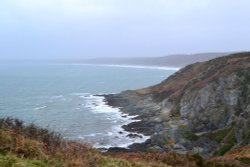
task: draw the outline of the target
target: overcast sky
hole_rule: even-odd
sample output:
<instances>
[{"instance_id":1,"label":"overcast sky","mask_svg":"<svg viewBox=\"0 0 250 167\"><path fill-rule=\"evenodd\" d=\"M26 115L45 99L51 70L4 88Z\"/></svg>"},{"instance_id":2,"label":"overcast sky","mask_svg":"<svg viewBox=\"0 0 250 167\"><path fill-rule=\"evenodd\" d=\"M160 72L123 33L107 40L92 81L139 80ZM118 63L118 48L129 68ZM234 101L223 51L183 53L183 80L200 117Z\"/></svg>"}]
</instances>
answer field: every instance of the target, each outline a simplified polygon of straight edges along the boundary
<instances>
[{"instance_id":1,"label":"overcast sky","mask_svg":"<svg viewBox=\"0 0 250 167\"><path fill-rule=\"evenodd\" d=\"M162 56L170 54L207 52L240 51L250 50L250 1L248 0L0 0L0 59L15 59L68 58L101 57L116 57Z\"/></svg>"}]
</instances>

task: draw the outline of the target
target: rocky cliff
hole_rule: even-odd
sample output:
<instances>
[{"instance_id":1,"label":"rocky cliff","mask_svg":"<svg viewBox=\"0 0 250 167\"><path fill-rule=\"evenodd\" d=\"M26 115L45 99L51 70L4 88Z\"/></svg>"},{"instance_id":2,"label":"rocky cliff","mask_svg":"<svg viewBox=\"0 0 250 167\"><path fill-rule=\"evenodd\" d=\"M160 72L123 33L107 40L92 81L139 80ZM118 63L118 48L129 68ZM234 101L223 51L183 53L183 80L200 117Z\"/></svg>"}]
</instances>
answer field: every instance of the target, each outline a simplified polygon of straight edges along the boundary
<instances>
[{"instance_id":1,"label":"rocky cliff","mask_svg":"<svg viewBox=\"0 0 250 167\"><path fill-rule=\"evenodd\" d=\"M122 112L134 115L138 115L137 118L141 120L123 127L132 133L139 132L152 137L143 144L135 144L130 147L132 149L146 151L163 151L174 150L180 152L190 152L199 153L206 156L217 155L222 155L233 148L245 145L250 143L250 53L240 53L214 59L206 62L189 65L185 67L159 84L151 87L138 90L126 91L119 94L105 96L110 105L121 107Z\"/></svg>"}]
</instances>

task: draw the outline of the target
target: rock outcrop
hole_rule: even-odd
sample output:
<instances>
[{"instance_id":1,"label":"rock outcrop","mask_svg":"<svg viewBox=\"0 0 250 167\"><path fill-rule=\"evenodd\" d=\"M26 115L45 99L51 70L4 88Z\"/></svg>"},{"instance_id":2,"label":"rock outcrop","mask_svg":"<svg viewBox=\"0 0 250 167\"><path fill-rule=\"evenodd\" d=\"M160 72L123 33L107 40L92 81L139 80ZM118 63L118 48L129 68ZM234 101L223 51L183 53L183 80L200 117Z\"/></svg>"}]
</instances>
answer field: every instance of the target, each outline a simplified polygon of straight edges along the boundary
<instances>
[{"instance_id":1,"label":"rock outcrop","mask_svg":"<svg viewBox=\"0 0 250 167\"><path fill-rule=\"evenodd\" d=\"M218 155L222 155L233 148L245 145L250 143L250 53L240 53L214 59L206 62L189 65L185 67L159 84L151 87L138 90L126 91L119 94L105 96L110 105L121 107L121 111L133 115L138 115L136 119L142 120L123 126L127 131L143 133L152 137L144 143L131 145L131 149L146 151L163 151L174 150L178 152L190 152L199 153L205 156Z\"/></svg>"}]
</instances>

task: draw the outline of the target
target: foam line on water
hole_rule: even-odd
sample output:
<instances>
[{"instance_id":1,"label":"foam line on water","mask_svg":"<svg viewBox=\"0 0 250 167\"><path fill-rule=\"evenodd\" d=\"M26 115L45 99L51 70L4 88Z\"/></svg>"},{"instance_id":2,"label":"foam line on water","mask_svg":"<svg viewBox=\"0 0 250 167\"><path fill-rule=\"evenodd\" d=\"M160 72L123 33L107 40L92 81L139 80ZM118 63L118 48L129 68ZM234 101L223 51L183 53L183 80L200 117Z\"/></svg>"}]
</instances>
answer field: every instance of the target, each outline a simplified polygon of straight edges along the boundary
<instances>
[{"instance_id":1,"label":"foam line on water","mask_svg":"<svg viewBox=\"0 0 250 167\"><path fill-rule=\"evenodd\" d=\"M92 112L99 113L116 113L120 115L119 110L118 108L115 108L107 105L104 101L104 97L102 96L86 95L84 96L79 96L84 99L85 103L84 106L90 108Z\"/></svg>"},{"instance_id":2,"label":"foam line on water","mask_svg":"<svg viewBox=\"0 0 250 167\"><path fill-rule=\"evenodd\" d=\"M97 143L92 143L93 147L98 148L120 147L122 147L126 148L130 145L134 143L141 143L149 139L149 136L144 136L143 134L133 133L128 132L123 129L122 126L134 122L139 121L141 120L136 120L132 119L138 116L135 115L133 116L120 112L120 109L118 108L107 105L107 104L104 97L102 96L97 96L89 94L84 94L86 95L80 95L79 97L84 99L85 104L83 106L89 108L92 112L97 114L101 113L105 113L107 114L107 118L105 119L112 121L116 121L113 123L122 122L118 125L116 125L112 126L110 130L102 133L93 133L85 135L79 136L78 135L78 139L82 140L86 140L87 138L96 137L103 139L103 141L95 142ZM134 134L138 136L139 137L131 138L128 135L130 134Z\"/></svg>"},{"instance_id":3,"label":"foam line on water","mask_svg":"<svg viewBox=\"0 0 250 167\"><path fill-rule=\"evenodd\" d=\"M110 136L109 140L111 141L107 141L103 143L95 143L93 147L98 148L103 148L107 149L111 147L117 147L128 148L128 146L134 143L140 143L145 142L148 138L149 140L149 136L145 136L141 134L137 133L131 133L126 131L119 126L115 126L112 128L112 132L109 133L112 133L108 136ZM141 136L139 137L131 138L127 136L130 134Z\"/></svg>"},{"instance_id":4,"label":"foam line on water","mask_svg":"<svg viewBox=\"0 0 250 167\"><path fill-rule=\"evenodd\" d=\"M148 69L163 70L171 70L176 71L180 69L181 68L173 67L157 66L149 66L133 65L123 65L107 64L102 64L97 66L115 67L128 68L133 68L144 69Z\"/></svg>"},{"instance_id":5,"label":"foam line on water","mask_svg":"<svg viewBox=\"0 0 250 167\"><path fill-rule=\"evenodd\" d=\"M40 106L42 107L37 107L33 109L35 110L40 110L46 108L48 106Z\"/></svg>"},{"instance_id":6,"label":"foam line on water","mask_svg":"<svg viewBox=\"0 0 250 167\"><path fill-rule=\"evenodd\" d=\"M62 64L65 65L78 65L93 66L109 67L129 68L145 69L163 70L166 70L177 71L181 69L182 68L177 67L173 67L161 66L151 66L143 65L145 66L141 65L126 65L110 64L79 64L75 63L73 64Z\"/></svg>"}]
</instances>

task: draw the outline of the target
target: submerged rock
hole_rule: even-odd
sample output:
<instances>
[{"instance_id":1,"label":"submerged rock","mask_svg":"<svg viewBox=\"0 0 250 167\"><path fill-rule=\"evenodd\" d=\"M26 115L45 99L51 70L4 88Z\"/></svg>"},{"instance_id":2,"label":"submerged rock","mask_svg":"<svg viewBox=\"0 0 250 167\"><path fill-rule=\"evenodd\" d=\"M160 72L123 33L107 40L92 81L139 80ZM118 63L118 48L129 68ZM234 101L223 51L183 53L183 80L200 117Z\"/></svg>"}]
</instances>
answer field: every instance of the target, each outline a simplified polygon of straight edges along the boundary
<instances>
[{"instance_id":1,"label":"submerged rock","mask_svg":"<svg viewBox=\"0 0 250 167\"><path fill-rule=\"evenodd\" d=\"M142 138L142 135L137 134L133 134L131 133L127 135L127 137L132 138Z\"/></svg>"}]
</instances>

